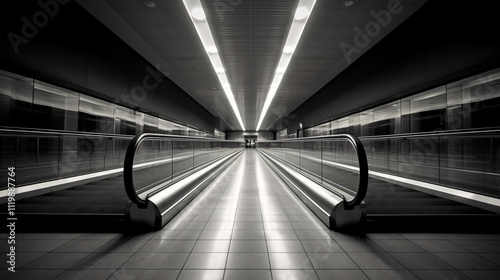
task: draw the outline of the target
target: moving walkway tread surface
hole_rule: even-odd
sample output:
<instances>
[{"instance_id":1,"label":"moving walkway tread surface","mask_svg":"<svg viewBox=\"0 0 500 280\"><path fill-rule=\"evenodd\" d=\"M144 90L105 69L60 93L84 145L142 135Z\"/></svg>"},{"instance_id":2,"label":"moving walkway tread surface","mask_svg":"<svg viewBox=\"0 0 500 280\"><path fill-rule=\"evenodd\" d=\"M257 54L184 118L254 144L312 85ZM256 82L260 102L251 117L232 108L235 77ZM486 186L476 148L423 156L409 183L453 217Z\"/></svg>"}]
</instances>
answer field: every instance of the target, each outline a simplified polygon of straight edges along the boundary
<instances>
[{"instance_id":1,"label":"moving walkway tread surface","mask_svg":"<svg viewBox=\"0 0 500 280\"><path fill-rule=\"evenodd\" d=\"M368 181L368 190L364 200L366 207L366 214L369 219L394 217L403 216L466 216L489 215L499 215L495 213L462 203L439 197L435 195L426 193L405 187L400 185L396 182L390 182L370 177ZM309 156L302 156L300 160L301 170L304 175L320 183L321 179L317 174L322 173L323 177L333 182L333 184L323 183L326 188L330 188L335 184L342 186L349 192L353 192L356 190L360 174L344 168L340 168L333 163L326 163L322 167L316 158Z\"/></svg>"},{"instance_id":2,"label":"moving walkway tread surface","mask_svg":"<svg viewBox=\"0 0 500 280\"><path fill-rule=\"evenodd\" d=\"M20 200L16 203L16 213L22 215L89 215L124 215L124 207L128 200L124 189L121 175L58 191L56 191L43 195L27 198Z\"/></svg>"},{"instance_id":3,"label":"moving walkway tread surface","mask_svg":"<svg viewBox=\"0 0 500 280\"><path fill-rule=\"evenodd\" d=\"M485 215L493 213L479 208L429 194L404 187L394 183L390 183L370 177L368 191L365 200L367 207L367 215L378 215L382 216L397 215Z\"/></svg>"}]
</instances>

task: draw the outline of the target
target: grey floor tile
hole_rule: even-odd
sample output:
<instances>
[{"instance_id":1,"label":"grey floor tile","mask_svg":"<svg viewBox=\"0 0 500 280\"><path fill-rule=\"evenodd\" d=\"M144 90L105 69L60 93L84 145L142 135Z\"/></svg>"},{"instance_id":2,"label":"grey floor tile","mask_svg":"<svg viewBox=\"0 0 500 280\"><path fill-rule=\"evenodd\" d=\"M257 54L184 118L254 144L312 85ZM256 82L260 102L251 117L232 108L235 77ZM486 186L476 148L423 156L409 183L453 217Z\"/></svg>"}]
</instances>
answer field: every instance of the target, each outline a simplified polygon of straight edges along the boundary
<instances>
[{"instance_id":1,"label":"grey floor tile","mask_svg":"<svg viewBox=\"0 0 500 280\"><path fill-rule=\"evenodd\" d=\"M182 219L190 221L195 222L208 222L211 217L211 214L191 214L187 216Z\"/></svg>"},{"instance_id":2,"label":"grey floor tile","mask_svg":"<svg viewBox=\"0 0 500 280\"><path fill-rule=\"evenodd\" d=\"M499 266L500 266L500 252L496 253L475 253L478 255L487 260L488 260L493 263Z\"/></svg>"},{"instance_id":3,"label":"grey floor tile","mask_svg":"<svg viewBox=\"0 0 500 280\"><path fill-rule=\"evenodd\" d=\"M105 244L97 249L96 252L137 252L147 241L148 240L138 239L114 239L109 241Z\"/></svg>"},{"instance_id":4,"label":"grey floor tile","mask_svg":"<svg viewBox=\"0 0 500 280\"><path fill-rule=\"evenodd\" d=\"M157 270L149 269L145 270L135 269L118 269L109 280L121 280L152 279L177 279L177 278L181 270Z\"/></svg>"},{"instance_id":5,"label":"grey floor tile","mask_svg":"<svg viewBox=\"0 0 500 280\"><path fill-rule=\"evenodd\" d=\"M208 229L206 229L202 231L200 237L199 235L199 239L231 239L232 231L233 230L227 229L214 230Z\"/></svg>"},{"instance_id":6,"label":"grey floor tile","mask_svg":"<svg viewBox=\"0 0 500 280\"><path fill-rule=\"evenodd\" d=\"M267 244L268 252L272 253L279 252L305 252L300 241L296 240L267 240Z\"/></svg>"},{"instance_id":7,"label":"grey floor tile","mask_svg":"<svg viewBox=\"0 0 500 280\"><path fill-rule=\"evenodd\" d=\"M192 279L201 280L222 280L224 276L224 270L182 270L177 279L178 280L194 280Z\"/></svg>"},{"instance_id":8,"label":"grey floor tile","mask_svg":"<svg viewBox=\"0 0 500 280\"><path fill-rule=\"evenodd\" d=\"M270 214L262 217L262 221L267 222L285 222L289 221L288 216L284 214Z\"/></svg>"},{"instance_id":9,"label":"grey floor tile","mask_svg":"<svg viewBox=\"0 0 500 280\"><path fill-rule=\"evenodd\" d=\"M76 280L96 280L107 279L116 271L114 270L67 270L56 278L54 279L59 280L67 279Z\"/></svg>"},{"instance_id":10,"label":"grey floor tile","mask_svg":"<svg viewBox=\"0 0 500 280\"><path fill-rule=\"evenodd\" d=\"M329 240L300 240L304 249L306 252L315 253L333 253L344 252L344 250L339 246L337 242L331 239Z\"/></svg>"},{"instance_id":11,"label":"grey floor tile","mask_svg":"<svg viewBox=\"0 0 500 280\"><path fill-rule=\"evenodd\" d=\"M291 214L289 213L287 214L289 221L295 221L299 222L308 221L313 221L317 219L315 215L314 217L313 214L307 214L308 212L304 213L306 214Z\"/></svg>"},{"instance_id":12,"label":"grey floor tile","mask_svg":"<svg viewBox=\"0 0 500 280\"><path fill-rule=\"evenodd\" d=\"M452 269L452 267L447 264L431 254L432 253L390 253L391 257L392 256L406 268L411 270L412 269L437 269L435 270L444 269Z\"/></svg>"},{"instance_id":13,"label":"grey floor tile","mask_svg":"<svg viewBox=\"0 0 500 280\"><path fill-rule=\"evenodd\" d=\"M191 250L194 252L228 252L229 250L230 240L198 240L194 246L195 247Z\"/></svg>"},{"instance_id":14,"label":"grey floor tile","mask_svg":"<svg viewBox=\"0 0 500 280\"><path fill-rule=\"evenodd\" d=\"M322 229L308 229L306 230L302 229L298 229L295 231L299 239L303 240L310 239L332 239L332 238L328 233L328 232Z\"/></svg>"},{"instance_id":15,"label":"grey floor tile","mask_svg":"<svg viewBox=\"0 0 500 280\"><path fill-rule=\"evenodd\" d=\"M307 253L308 256L315 270L316 269L358 269L358 267L351 259L346 253Z\"/></svg>"},{"instance_id":16,"label":"grey floor tile","mask_svg":"<svg viewBox=\"0 0 500 280\"><path fill-rule=\"evenodd\" d=\"M48 233L39 238L41 240L62 239L69 240L77 238L83 234L81 233Z\"/></svg>"},{"instance_id":17,"label":"grey floor tile","mask_svg":"<svg viewBox=\"0 0 500 280\"><path fill-rule=\"evenodd\" d=\"M253 239L251 240L260 239L265 239L264 230L262 229L234 229L232 233L231 239L235 240L244 239Z\"/></svg>"},{"instance_id":18,"label":"grey floor tile","mask_svg":"<svg viewBox=\"0 0 500 280\"><path fill-rule=\"evenodd\" d=\"M29 263L44 255L45 253L36 252L30 253L22 253L16 252L15 255L15 268L18 269L22 268ZM7 253L2 253L0 256L0 261L2 264L2 268L4 268L3 264L7 264L5 269L11 265L6 263L8 262L6 261L11 261L9 256L7 256Z\"/></svg>"},{"instance_id":19,"label":"grey floor tile","mask_svg":"<svg viewBox=\"0 0 500 280\"><path fill-rule=\"evenodd\" d=\"M134 253L92 253L84 259L76 264L70 269L78 269L82 270L87 269L117 269L121 267Z\"/></svg>"},{"instance_id":20,"label":"grey floor tile","mask_svg":"<svg viewBox=\"0 0 500 280\"><path fill-rule=\"evenodd\" d=\"M81 235L76 239L84 239L88 240L97 239L105 239L110 240L118 237L119 235L119 233L85 233Z\"/></svg>"},{"instance_id":21,"label":"grey floor tile","mask_svg":"<svg viewBox=\"0 0 500 280\"><path fill-rule=\"evenodd\" d=\"M72 240L65 240L57 239L55 240L24 240L16 242L16 252L50 252L63 245L71 241Z\"/></svg>"},{"instance_id":22,"label":"grey floor tile","mask_svg":"<svg viewBox=\"0 0 500 280\"><path fill-rule=\"evenodd\" d=\"M411 271L405 270L365 270L363 271L370 280L389 280L387 279L394 280L419 280L419 278L414 275ZM421 280L426 280L425 278ZM444 280L446 279L441 279Z\"/></svg>"},{"instance_id":23,"label":"grey floor tile","mask_svg":"<svg viewBox=\"0 0 500 280\"><path fill-rule=\"evenodd\" d=\"M263 218L261 214L238 214L240 215L236 215L235 220L237 222L262 222L263 220Z\"/></svg>"},{"instance_id":24,"label":"grey floor tile","mask_svg":"<svg viewBox=\"0 0 500 280\"><path fill-rule=\"evenodd\" d=\"M211 230L223 230L223 229L227 230L231 230L235 226L235 222L229 221L231 222L225 221L227 222L207 222L204 228L204 229Z\"/></svg>"},{"instance_id":25,"label":"grey floor tile","mask_svg":"<svg viewBox=\"0 0 500 280\"><path fill-rule=\"evenodd\" d=\"M171 252L191 252L196 242L195 240L178 240L160 239L148 240L140 249L139 252L155 252L159 253L160 252L164 253Z\"/></svg>"},{"instance_id":26,"label":"grey floor tile","mask_svg":"<svg viewBox=\"0 0 500 280\"><path fill-rule=\"evenodd\" d=\"M320 280L361 280L368 279L365 275L361 270L316 270L316 272ZM387 278L387 279L391 279L392 280L391 278Z\"/></svg>"},{"instance_id":27,"label":"grey floor tile","mask_svg":"<svg viewBox=\"0 0 500 280\"><path fill-rule=\"evenodd\" d=\"M465 249L447 240L442 239L438 240L435 240L432 239L428 240L412 240L413 244L414 243L425 250L429 252L467 252Z\"/></svg>"},{"instance_id":28,"label":"grey floor tile","mask_svg":"<svg viewBox=\"0 0 500 280\"><path fill-rule=\"evenodd\" d=\"M269 270L226 270L224 274L224 280L254 280L258 279L259 280L269 280L273 279L271 275L271 271Z\"/></svg>"},{"instance_id":29,"label":"grey floor tile","mask_svg":"<svg viewBox=\"0 0 500 280\"><path fill-rule=\"evenodd\" d=\"M138 239L146 239L148 240L155 236L158 233L155 231L148 230L144 231L140 230L142 231L134 232L129 232L123 233L118 235L115 239L131 239L129 240Z\"/></svg>"},{"instance_id":30,"label":"grey floor tile","mask_svg":"<svg viewBox=\"0 0 500 280\"><path fill-rule=\"evenodd\" d=\"M366 239L336 239L336 241L344 251L349 253L360 252L383 252L384 250L374 242L370 240Z\"/></svg>"},{"instance_id":31,"label":"grey floor tile","mask_svg":"<svg viewBox=\"0 0 500 280\"><path fill-rule=\"evenodd\" d=\"M399 270L404 269L404 267L396 260L391 256L387 253L348 253L349 257L356 263L359 268L364 270L367 269L378 269Z\"/></svg>"},{"instance_id":32,"label":"grey floor tile","mask_svg":"<svg viewBox=\"0 0 500 280\"><path fill-rule=\"evenodd\" d=\"M285 270L281 269L279 270L272 270L272 274L273 280L289 280L293 279L308 280L317 280L318 278L315 271L310 269L304 270L299 269L297 270Z\"/></svg>"},{"instance_id":33,"label":"grey floor tile","mask_svg":"<svg viewBox=\"0 0 500 280\"><path fill-rule=\"evenodd\" d=\"M31 262L24 267L27 269L56 269L54 270L63 269L68 269L76 264L81 261L89 255L88 253L49 253L42 256Z\"/></svg>"},{"instance_id":34,"label":"grey floor tile","mask_svg":"<svg viewBox=\"0 0 500 280\"><path fill-rule=\"evenodd\" d=\"M181 269L183 266L189 255L189 253L135 253L123 266L123 268L128 269Z\"/></svg>"},{"instance_id":35,"label":"grey floor tile","mask_svg":"<svg viewBox=\"0 0 500 280\"><path fill-rule=\"evenodd\" d=\"M153 239L198 239L200 235L202 232L202 230L188 229L185 229L181 230L162 230L160 231L151 238Z\"/></svg>"},{"instance_id":36,"label":"grey floor tile","mask_svg":"<svg viewBox=\"0 0 500 280\"><path fill-rule=\"evenodd\" d=\"M284 240L289 239L287 240L293 239L295 240L299 238L293 229L275 229L277 230L270 229L266 229L265 232L266 239Z\"/></svg>"},{"instance_id":37,"label":"grey floor tile","mask_svg":"<svg viewBox=\"0 0 500 280\"><path fill-rule=\"evenodd\" d=\"M262 208L261 212L262 212L263 215L281 214L286 214L285 210L281 209L283 208L275 207L277 208Z\"/></svg>"},{"instance_id":38,"label":"grey floor tile","mask_svg":"<svg viewBox=\"0 0 500 280\"><path fill-rule=\"evenodd\" d=\"M10 280L28 279L47 280L52 280L56 278L58 276L65 272L65 270L45 270L41 269L43 270L16 270L16 272L7 274L3 279Z\"/></svg>"},{"instance_id":39,"label":"grey floor tile","mask_svg":"<svg viewBox=\"0 0 500 280\"><path fill-rule=\"evenodd\" d=\"M416 239L417 240L436 239L443 239L443 238L440 234L430 233L414 233L408 232L410 233L401 233L401 234L404 238L412 240Z\"/></svg>"},{"instance_id":40,"label":"grey floor tile","mask_svg":"<svg viewBox=\"0 0 500 280\"><path fill-rule=\"evenodd\" d=\"M237 209L229 208L217 208L210 214L215 215L235 215L237 213Z\"/></svg>"},{"instance_id":41,"label":"grey floor tile","mask_svg":"<svg viewBox=\"0 0 500 280\"><path fill-rule=\"evenodd\" d=\"M242 253L249 252L258 252L262 253L263 252L267 252L266 241L264 240L231 240L229 251L230 252L238 252Z\"/></svg>"},{"instance_id":42,"label":"grey floor tile","mask_svg":"<svg viewBox=\"0 0 500 280\"><path fill-rule=\"evenodd\" d=\"M167 223L169 224L165 225L164 229L204 229L207 222L193 222L189 221L189 222Z\"/></svg>"},{"instance_id":43,"label":"grey floor tile","mask_svg":"<svg viewBox=\"0 0 500 280\"><path fill-rule=\"evenodd\" d=\"M461 280L470 279L470 278L459 271L455 270L412 270L412 271L419 279L432 280L439 280L446 279Z\"/></svg>"},{"instance_id":44,"label":"grey floor tile","mask_svg":"<svg viewBox=\"0 0 500 280\"><path fill-rule=\"evenodd\" d=\"M476 252L481 253L488 252L492 253L496 252L500 252L500 240L454 240L453 243L471 252Z\"/></svg>"},{"instance_id":45,"label":"grey floor tile","mask_svg":"<svg viewBox=\"0 0 500 280\"><path fill-rule=\"evenodd\" d=\"M372 240L392 240L405 239L401 234L397 233L367 233L366 236L367 237Z\"/></svg>"},{"instance_id":46,"label":"grey floor tile","mask_svg":"<svg viewBox=\"0 0 500 280\"><path fill-rule=\"evenodd\" d=\"M264 229L268 230L287 229L293 229L292 225L290 222L286 221L284 222L263 222Z\"/></svg>"},{"instance_id":47,"label":"grey floor tile","mask_svg":"<svg viewBox=\"0 0 500 280\"><path fill-rule=\"evenodd\" d=\"M182 270L186 269L190 270L191 269L224 269L226 264L227 253L191 253L188 258Z\"/></svg>"},{"instance_id":48,"label":"grey floor tile","mask_svg":"<svg viewBox=\"0 0 500 280\"><path fill-rule=\"evenodd\" d=\"M342 232L333 230L329 230L327 229L329 234L333 239L338 240L353 240L366 239L370 239L362 233L350 232Z\"/></svg>"},{"instance_id":49,"label":"grey floor tile","mask_svg":"<svg viewBox=\"0 0 500 280\"><path fill-rule=\"evenodd\" d=\"M395 239L397 240L385 239L375 239L377 240L372 240L385 251L388 252L401 252L399 253L408 252L425 252L425 250L417 245L411 241L407 240Z\"/></svg>"},{"instance_id":50,"label":"grey floor tile","mask_svg":"<svg viewBox=\"0 0 500 280\"><path fill-rule=\"evenodd\" d=\"M500 269L500 266L480 256L473 253L434 253L434 255L443 261L451 266L456 269Z\"/></svg>"},{"instance_id":51,"label":"grey floor tile","mask_svg":"<svg viewBox=\"0 0 500 280\"><path fill-rule=\"evenodd\" d=\"M270 269L269 262L268 253L247 253L229 252L227 259L226 269Z\"/></svg>"},{"instance_id":52,"label":"grey floor tile","mask_svg":"<svg viewBox=\"0 0 500 280\"><path fill-rule=\"evenodd\" d=\"M499 270L460 270L461 274L462 273L471 279L476 280L500 280L500 275Z\"/></svg>"},{"instance_id":53,"label":"grey floor tile","mask_svg":"<svg viewBox=\"0 0 500 280\"><path fill-rule=\"evenodd\" d=\"M259 230L263 229L263 222L261 221L238 221L234 222L234 228L232 229L237 230L248 229Z\"/></svg>"},{"instance_id":54,"label":"grey floor tile","mask_svg":"<svg viewBox=\"0 0 500 280\"><path fill-rule=\"evenodd\" d=\"M42 238L49 233L25 233L21 232L17 233L16 231L16 239L20 240L21 239L32 239L37 240ZM4 240L6 239L1 239Z\"/></svg>"},{"instance_id":55,"label":"grey floor tile","mask_svg":"<svg viewBox=\"0 0 500 280\"><path fill-rule=\"evenodd\" d=\"M214 214L209 218L208 222L234 222L235 220L236 215L234 214L225 215L223 214Z\"/></svg>"},{"instance_id":56,"label":"grey floor tile","mask_svg":"<svg viewBox=\"0 0 500 280\"><path fill-rule=\"evenodd\" d=\"M306 269L313 269L313 268L306 253L295 253L289 252L291 253L269 253L269 257L271 262L271 269L275 270L276 269L286 269L293 270L297 269L301 270Z\"/></svg>"},{"instance_id":57,"label":"grey floor tile","mask_svg":"<svg viewBox=\"0 0 500 280\"><path fill-rule=\"evenodd\" d=\"M77 239L68 242L55 249L54 252L93 252L95 251L107 243L110 240L104 239L99 239L89 240L81 239Z\"/></svg>"},{"instance_id":58,"label":"grey floor tile","mask_svg":"<svg viewBox=\"0 0 500 280\"><path fill-rule=\"evenodd\" d=\"M238 220L238 216L243 215L250 215L258 217L261 221L262 212L260 208L251 208L239 207L236 211L236 220Z\"/></svg>"}]
</instances>

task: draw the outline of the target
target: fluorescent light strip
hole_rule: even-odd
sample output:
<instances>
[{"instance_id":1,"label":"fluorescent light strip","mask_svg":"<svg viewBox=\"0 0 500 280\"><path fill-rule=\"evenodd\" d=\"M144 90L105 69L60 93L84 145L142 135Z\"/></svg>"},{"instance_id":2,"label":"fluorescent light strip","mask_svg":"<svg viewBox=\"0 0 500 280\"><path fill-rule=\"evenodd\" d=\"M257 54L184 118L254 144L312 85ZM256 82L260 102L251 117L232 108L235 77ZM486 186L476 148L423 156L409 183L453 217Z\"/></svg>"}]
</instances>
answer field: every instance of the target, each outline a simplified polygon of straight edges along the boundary
<instances>
[{"instance_id":1,"label":"fluorescent light strip","mask_svg":"<svg viewBox=\"0 0 500 280\"><path fill-rule=\"evenodd\" d=\"M316 0L300 0L298 4L288 36L274 76L261 113L256 130L258 131L273 99L284 75L294 52L297 46L308 19L314 7Z\"/></svg>"},{"instance_id":2,"label":"fluorescent light strip","mask_svg":"<svg viewBox=\"0 0 500 280\"><path fill-rule=\"evenodd\" d=\"M200 0L183 0L186 9L195 27L199 37L207 53L224 91L239 122L243 131L245 131L245 128L233 94L221 60L207 20Z\"/></svg>"}]
</instances>

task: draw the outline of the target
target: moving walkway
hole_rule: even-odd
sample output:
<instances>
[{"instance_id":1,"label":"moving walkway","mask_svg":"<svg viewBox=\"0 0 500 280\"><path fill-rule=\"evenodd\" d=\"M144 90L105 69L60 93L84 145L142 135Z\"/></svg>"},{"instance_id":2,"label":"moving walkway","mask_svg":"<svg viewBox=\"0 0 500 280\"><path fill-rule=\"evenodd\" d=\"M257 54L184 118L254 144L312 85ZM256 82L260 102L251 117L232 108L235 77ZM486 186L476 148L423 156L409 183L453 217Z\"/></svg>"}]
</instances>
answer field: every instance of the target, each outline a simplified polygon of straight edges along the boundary
<instances>
[{"instance_id":1,"label":"moving walkway","mask_svg":"<svg viewBox=\"0 0 500 280\"><path fill-rule=\"evenodd\" d=\"M127 211L131 201L137 197L137 193L145 199L153 192L159 192L191 176L215 162L228 159L242 149L243 143L215 139L159 134L144 134L137 137L118 135L101 135L68 132L64 133L47 131L24 131L2 130L1 140L6 148L3 153L12 153L1 162L6 166L11 164L15 167L17 180L15 212L17 217L22 217L28 223L44 220L80 221L87 218L91 221L124 221L130 218ZM124 177L132 179L133 193L124 188ZM2 202L6 204L8 193L6 189L0 191ZM51 174L43 174L47 170L52 170ZM8 211L5 204L1 212ZM127 148L132 157L127 157Z\"/></svg>"},{"instance_id":2,"label":"moving walkway","mask_svg":"<svg viewBox=\"0 0 500 280\"><path fill-rule=\"evenodd\" d=\"M378 221L386 219L431 218L459 218L498 217L500 212L500 199L489 193L478 193L476 189L459 189L452 186L421 180L417 177L402 176L396 172L388 173L386 167L394 162L381 162L381 158L389 159L391 157L373 153L378 149L373 149L374 143L384 141L380 137L376 139L360 139L361 147L357 146L348 135L337 135L287 139L272 141L258 141L257 151L279 162L312 181L322 188L345 197L355 197L360 191L365 193L361 204L365 212L364 218L368 221ZM361 184L363 168L360 163L358 150L370 147L367 159L369 168L369 178L366 191L362 189ZM406 135L402 141L409 141L423 137L415 135ZM428 136L434 139L438 136L434 134ZM463 135L454 135L459 138ZM395 139L387 139L388 142Z\"/></svg>"}]
</instances>

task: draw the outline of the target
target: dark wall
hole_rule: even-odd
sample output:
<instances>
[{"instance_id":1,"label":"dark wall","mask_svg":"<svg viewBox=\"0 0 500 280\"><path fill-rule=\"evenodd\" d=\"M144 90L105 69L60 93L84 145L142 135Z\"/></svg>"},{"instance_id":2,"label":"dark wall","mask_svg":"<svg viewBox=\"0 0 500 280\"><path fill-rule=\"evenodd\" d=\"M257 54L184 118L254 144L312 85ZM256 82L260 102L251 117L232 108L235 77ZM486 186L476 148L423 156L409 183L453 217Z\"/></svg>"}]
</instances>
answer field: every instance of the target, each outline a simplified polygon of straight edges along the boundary
<instances>
[{"instance_id":1,"label":"dark wall","mask_svg":"<svg viewBox=\"0 0 500 280\"><path fill-rule=\"evenodd\" d=\"M161 117L190 125L202 130L214 132L214 116L161 73L156 73L156 69L75 2L67 0L53 0L29 1L5 1L0 14L0 69L2 69L62 86ZM45 7L38 3L46 3Z\"/></svg>"},{"instance_id":2,"label":"dark wall","mask_svg":"<svg viewBox=\"0 0 500 280\"><path fill-rule=\"evenodd\" d=\"M498 32L497 10L495 8L495 1L486 1L473 5L468 1L435 1L431 0L359 59L353 63L343 72L290 114L295 116L288 126L288 134L299 127L300 122L307 127L357 112L431 88L495 68L500 67L500 38Z\"/></svg>"}]
</instances>

